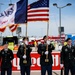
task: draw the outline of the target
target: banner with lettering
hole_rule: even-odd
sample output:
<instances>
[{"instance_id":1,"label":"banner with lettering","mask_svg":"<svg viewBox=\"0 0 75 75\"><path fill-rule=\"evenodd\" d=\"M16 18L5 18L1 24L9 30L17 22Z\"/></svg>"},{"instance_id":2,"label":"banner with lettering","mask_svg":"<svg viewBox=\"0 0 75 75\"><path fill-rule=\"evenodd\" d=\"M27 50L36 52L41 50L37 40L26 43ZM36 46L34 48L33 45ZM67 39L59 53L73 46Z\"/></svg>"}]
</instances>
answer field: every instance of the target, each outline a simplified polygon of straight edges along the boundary
<instances>
[{"instance_id":1,"label":"banner with lettering","mask_svg":"<svg viewBox=\"0 0 75 75\"><path fill-rule=\"evenodd\" d=\"M31 70L40 70L40 55L36 52L32 52L31 55L32 65L31 66ZM53 52L52 54L53 60L53 62L52 67L53 65L52 69L55 70L60 70L60 53L58 52ZM17 58L16 53L14 53L14 57L15 57L12 62L13 67L13 71L19 71L20 69L19 62L19 58Z\"/></svg>"},{"instance_id":2,"label":"banner with lettering","mask_svg":"<svg viewBox=\"0 0 75 75\"><path fill-rule=\"evenodd\" d=\"M14 4L10 6L4 11L1 13L0 14L0 29L2 33L5 29L4 28L8 26L10 26L14 24L19 24L28 22L27 21L27 10L28 0L21 0L19 1Z\"/></svg>"}]
</instances>

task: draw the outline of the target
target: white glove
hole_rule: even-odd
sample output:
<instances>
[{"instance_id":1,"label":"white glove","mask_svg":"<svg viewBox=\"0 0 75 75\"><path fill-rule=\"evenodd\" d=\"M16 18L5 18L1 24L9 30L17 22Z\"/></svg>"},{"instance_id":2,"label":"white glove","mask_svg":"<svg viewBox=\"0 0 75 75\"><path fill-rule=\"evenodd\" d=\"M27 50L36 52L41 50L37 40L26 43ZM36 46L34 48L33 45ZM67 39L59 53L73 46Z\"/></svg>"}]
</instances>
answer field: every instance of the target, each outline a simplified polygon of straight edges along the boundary
<instances>
[{"instance_id":1,"label":"white glove","mask_svg":"<svg viewBox=\"0 0 75 75\"><path fill-rule=\"evenodd\" d=\"M50 41L48 39L47 42L48 46L50 43Z\"/></svg>"},{"instance_id":2,"label":"white glove","mask_svg":"<svg viewBox=\"0 0 75 75\"><path fill-rule=\"evenodd\" d=\"M46 51L45 54L48 55L48 51Z\"/></svg>"},{"instance_id":3,"label":"white glove","mask_svg":"<svg viewBox=\"0 0 75 75\"><path fill-rule=\"evenodd\" d=\"M65 66L62 64L60 64L60 68L63 68Z\"/></svg>"},{"instance_id":4,"label":"white glove","mask_svg":"<svg viewBox=\"0 0 75 75\"><path fill-rule=\"evenodd\" d=\"M26 55L23 55L23 58L26 59Z\"/></svg>"}]
</instances>

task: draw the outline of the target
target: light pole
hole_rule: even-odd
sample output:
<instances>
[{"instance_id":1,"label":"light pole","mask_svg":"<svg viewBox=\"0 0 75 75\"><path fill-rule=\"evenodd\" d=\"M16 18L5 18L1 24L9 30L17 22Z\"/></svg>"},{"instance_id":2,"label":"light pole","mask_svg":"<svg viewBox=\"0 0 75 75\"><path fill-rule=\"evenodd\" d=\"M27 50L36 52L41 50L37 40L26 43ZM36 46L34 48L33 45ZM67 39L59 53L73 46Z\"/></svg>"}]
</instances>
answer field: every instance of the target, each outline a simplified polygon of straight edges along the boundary
<instances>
[{"instance_id":1,"label":"light pole","mask_svg":"<svg viewBox=\"0 0 75 75\"><path fill-rule=\"evenodd\" d=\"M66 7L67 6L71 6L73 4L69 3L64 6L60 7L56 4L58 3L54 3L53 6L56 6L59 10L59 31L60 41L61 43L61 9Z\"/></svg>"}]
</instances>

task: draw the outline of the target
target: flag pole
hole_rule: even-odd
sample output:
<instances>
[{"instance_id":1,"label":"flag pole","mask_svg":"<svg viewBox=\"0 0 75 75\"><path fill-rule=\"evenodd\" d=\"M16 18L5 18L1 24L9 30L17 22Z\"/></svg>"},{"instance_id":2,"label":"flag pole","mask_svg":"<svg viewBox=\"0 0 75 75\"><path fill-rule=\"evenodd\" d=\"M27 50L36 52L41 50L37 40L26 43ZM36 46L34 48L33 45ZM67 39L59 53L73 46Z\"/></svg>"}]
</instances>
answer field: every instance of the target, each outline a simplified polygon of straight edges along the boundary
<instances>
[{"instance_id":1,"label":"flag pole","mask_svg":"<svg viewBox=\"0 0 75 75\"><path fill-rule=\"evenodd\" d=\"M49 29L49 19L47 22L47 39L48 41ZM50 1L49 0L49 2L50 2ZM48 3L48 5L49 5L49 4ZM48 11L48 13L49 13L49 12Z\"/></svg>"},{"instance_id":2,"label":"flag pole","mask_svg":"<svg viewBox=\"0 0 75 75\"><path fill-rule=\"evenodd\" d=\"M47 23L47 40L48 40L49 28L49 20ZM47 53L46 57L45 62L49 62L48 55ZM46 51L48 51L48 43L46 46Z\"/></svg>"},{"instance_id":3,"label":"flag pole","mask_svg":"<svg viewBox=\"0 0 75 75\"><path fill-rule=\"evenodd\" d=\"M27 33L27 28L28 30L27 23L28 25L28 21L27 19L26 26L26 38L28 36ZM28 15L28 11L29 10L26 11L27 13L26 15ZM28 0L27 1L27 7L28 5ZM28 7L26 8L28 9ZM26 17L27 17L28 16L26 16Z\"/></svg>"},{"instance_id":4,"label":"flag pole","mask_svg":"<svg viewBox=\"0 0 75 75\"><path fill-rule=\"evenodd\" d=\"M49 29L49 20L47 23L47 39L48 41Z\"/></svg>"},{"instance_id":5,"label":"flag pole","mask_svg":"<svg viewBox=\"0 0 75 75\"><path fill-rule=\"evenodd\" d=\"M47 39L48 41L49 29L49 19L47 22ZM46 55L46 62L49 62L48 55ZM47 52L48 50L48 45L47 43L46 50ZM48 11L48 13L49 13L49 12Z\"/></svg>"},{"instance_id":6,"label":"flag pole","mask_svg":"<svg viewBox=\"0 0 75 75\"><path fill-rule=\"evenodd\" d=\"M27 27L28 29L27 24L26 22L26 34L25 34L27 38Z\"/></svg>"},{"instance_id":7,"label":"flag pole","mask_svg":"<svg viewBox=\"0 0 75 75\"><path fill-rule=\"evenodd\" d=\"M49 20L47 23L47 39L48 41L49 31ZM47 46L47 51L48 49L48 44Z\"/></svg>"},{"instance_id":8,"label":"flag pole","mask_svg":"<svg viewBox=\"0 0 75 75\"><path fill-rule=\"evenodd\" d=\"M27 54L26 51L27 53L26 48L27 47L25 43L24 46L25 47L24 52L25 56ZM26 39L27 37L27 21L26 23ZM27 60L25 58L24 63L27 63ZM28 0L27 0L27 4L28 4ZM27 16L26 15L26 17L27 17Z\"/></svg>"}]
</instances>

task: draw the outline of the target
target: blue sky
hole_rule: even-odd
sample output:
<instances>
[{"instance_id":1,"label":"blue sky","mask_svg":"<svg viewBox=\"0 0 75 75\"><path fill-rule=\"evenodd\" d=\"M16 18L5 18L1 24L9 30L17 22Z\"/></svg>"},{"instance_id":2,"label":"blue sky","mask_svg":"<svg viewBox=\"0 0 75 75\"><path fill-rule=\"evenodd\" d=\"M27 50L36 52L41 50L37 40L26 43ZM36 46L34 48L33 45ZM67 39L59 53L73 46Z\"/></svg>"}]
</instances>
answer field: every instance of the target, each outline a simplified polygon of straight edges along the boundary
<instances>
[{"instance_id":1,"label":"blue sky","mask_svg":"<svg viewBox=\"0 0 75 75\"><path fill-rule=\"evenodd\" d=\"M49 7L50 11L49 16L50 14L49 27L49 35L53 36L57 36L59 33L58 34L59 20L59 11L55 6L54 8L53 3L57 3L60 8L61 5L61 7L67 4L67 3L71 3L73 5L69 6L68 6L62 9L61 12L61 26L65 27L64 28L65 35L66 34L75 33L75 0L50 0ZM28 36L45 36L43 35L47 34L47 22L30 22L32 23L28 23ZM8 8L8 3L9 5L10 1L12 1L12 3L14 3L20 0L1 0L0 1L0 3L3 3L5 5L1 5L1 9L0 10L1 12ZM12 34L8 28L7 28L5 32L1 34L4 36L5 34L7 36L12 35ZM25 25L21 25L22 29L22 31L21 35L25 36ZM32 3L38 0L28 0L28 4ZM13 35L16 35L16 32L14 32ZM7 34L7 32L8 30L9 34Z\"/></svg>"}]
</instances>

